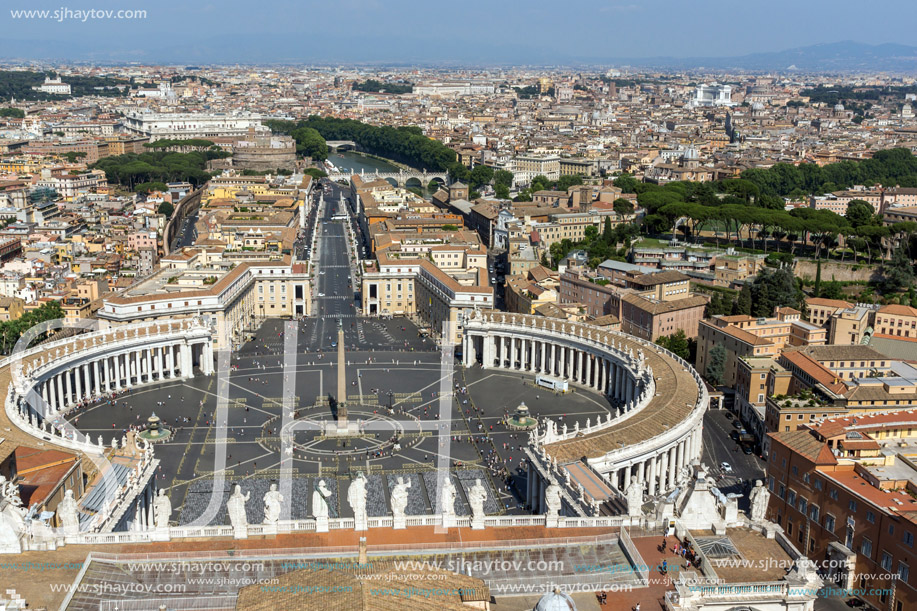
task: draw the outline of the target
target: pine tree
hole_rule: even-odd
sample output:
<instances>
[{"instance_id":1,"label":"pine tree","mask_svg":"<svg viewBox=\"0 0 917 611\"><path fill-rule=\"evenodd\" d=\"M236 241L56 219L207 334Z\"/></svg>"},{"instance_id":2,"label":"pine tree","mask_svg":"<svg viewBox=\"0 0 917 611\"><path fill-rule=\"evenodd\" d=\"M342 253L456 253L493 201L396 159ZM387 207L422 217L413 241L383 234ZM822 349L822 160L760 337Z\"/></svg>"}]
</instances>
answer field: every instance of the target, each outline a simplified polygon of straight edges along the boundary
<instances>
[{"instance_id":1,"label":"pine tree","mask_svg":"<svg viewBox=\"0 0 917 611\"><path fill-rule=\"evenodd\" d=\"M725 349L721 344L717 344L709 351L708 355L709 359L705 373L706 377L712 383L717 386L721 385L724 381L726 360L728 355Z\"/></svg>"},{"instance_id":2,"label":"pine tree","mask_svg":"<svg viewBox=\"0 0 917 611\"><path fill-rule=\"evenodd\" d=\"M821 260L819 259L817 263L817 268L814 286L813 295L815 297L821 297L821 285L822 269Z\"/></svg>"},{"instance_id":3,"label":"pine tree","mask_svg":"<svg viewBox=\"0 0 917 611\"><path fill-rule=\"evenodd\" d=\"M752 307L752 298L750 285L744 284L733 306L733 315L751 315Z\"/></svg>"}]
</instances>

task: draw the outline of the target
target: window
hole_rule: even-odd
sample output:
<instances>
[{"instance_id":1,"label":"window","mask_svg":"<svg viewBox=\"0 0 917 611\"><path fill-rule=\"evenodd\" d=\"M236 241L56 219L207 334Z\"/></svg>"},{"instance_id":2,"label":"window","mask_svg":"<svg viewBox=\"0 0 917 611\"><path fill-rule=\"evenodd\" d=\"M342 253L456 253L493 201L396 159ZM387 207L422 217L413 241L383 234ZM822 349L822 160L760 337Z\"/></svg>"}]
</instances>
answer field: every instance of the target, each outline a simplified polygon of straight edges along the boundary
<instances>
[{"instance_id":1,"label":"window","mask_svg":"<svg viewBox=\"0 0 917 611\"><path fill-rule=\"evenodd\" d=\"M824 520L824 526L826 530L833 532L835 527L835 517L827 513Z\"/></svg>"},{"instance_id":2,"label":"window","mask_svg":"<svg viewBox=\"0 0 917 611\"><path fill-rule=\"evenodd\" d=\"M799 497L797 507L798 511L804 515L806 515L807 505L807 501L805 498Z\"/></svg>"},{"instance_id":3,"label":"window","mask_svg":"<svg viewBox=\"0 0 917 611\"><path fill-rule=\"evenodd\" d=\"M803 481L808 484L809 482L810 484L810 474L807 472L803 474Z\"/></svg>"},{"instance_id":4,"label":"window","mask_svg":"<svg viewBox=\"0 0 917 611\"><path fill-rule=\"evenodd\" d=\"M850 500L848 506L848 510L855 513L857 510L857 502L854 500Z\"/></svg>"},{"instance_id":5,"label":"window","mask_svg":"<svg viewBox=\"0 0 917 611\"><path fill-rule=\"evenodd\" d=\"M793 465L791 469L793 475L798 475L798 467L795 465Z\"/></svg>"},{"instance_id":6,"label":"window","mask_svg":"<svg viewBox=\"0 0 917 611\"><path fill-rule=\"evenodd\" d=\"M796 493L791 488L788 492L787 497L787 503L790 505L795 506L796 502Z\"/></svg>"},{"instance_id":7,"label":"window","mask_svg":"<svg viewBox=\"0 0 917 611\"><path fill-rule=\"evenodd\" d=\"M899 561L897 571L899 579L906 583L908 581L909 573L909 566L905 563L903 561Z\"/></svg>"},{"instance_id":8,"label":"window","mask_svg":"<svg viewBox=\"0 0 917 611\"><path fill-rule=\"evenodd\" d=\"M817 479L814 482L814 486L815 490L822 490L823 486L822 481Z\"/></svg>"},{"instance_id":9,"label":"window","mask_svg":"<svg viewBox=\"0 0 917 611\"><path fill-rule=\"evenodd\" d=\"M884 571L890 571L892 567L892 556L887 552L883 551L882 553L880 565Z\"/></svg>"},{"instance_id":10,"label":"window","mask_svg":"<svg viewBox=\"0 0 917 611\"><path fill-rule=\"evenodd\" d=\"M889 535L893 535L894 533L894 526L893 524L889 524L888 529L888 533Z\"/></svg>"},{"instance_id":11,"label":"window","mask_svg":"<svg viewBox=\"0 0 917 611\"><path fill-rule=\"evenodd\" d=\"M903 535L902 540L905 544L911 547L913 547L914 538L912 533L910 532L905 532Z\"/></svg>"},{"instance_id":12,"label":"window","mask_svg":"<svg viewBox=\"0 0 917 611\"><path fill-rule=\"evenodd\" d=\"M872 549L872 543L870 539L864 537L861 543L860 553L867 557L871 557Z\"/></svg>"},{"instance_id":13,"label":"window","mask_svg":"<svg viewBox=\"0 0 917 611\"><path fill-rule=\"evenodd\" d=\"M830 498L834 500L838 500L838 494L837 490L832 488L829 493Z\"/></svg>"},{"instance_id":14,"label":"window","mask_svg":"<svg viewBox=\"0 0 917 611\"><path fill-rule=\"evenodd\" d=\"M809 509L809 516L811 520L817 523L819 519L819 514L820 510L818 506L813 504Z\"/></svg>"},{"instance_id":15,"label":"window","mask_svg":"<svg viewBox=\"0 0 917 611\"><path fill-rule=\"evenodd\" d=\"M875 523L875 515L873 511L867 511L866 516L866 518L867 522L871 523Z\"/></svg>"}]
</instances>

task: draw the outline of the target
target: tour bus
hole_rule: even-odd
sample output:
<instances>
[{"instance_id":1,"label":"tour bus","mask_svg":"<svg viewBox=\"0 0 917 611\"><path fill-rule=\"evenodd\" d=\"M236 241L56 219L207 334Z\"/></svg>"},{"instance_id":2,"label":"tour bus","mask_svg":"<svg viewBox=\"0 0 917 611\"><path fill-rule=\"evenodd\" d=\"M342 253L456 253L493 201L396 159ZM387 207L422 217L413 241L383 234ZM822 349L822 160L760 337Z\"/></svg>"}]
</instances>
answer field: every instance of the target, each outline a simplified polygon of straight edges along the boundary
<instances>
[{"instance_id":1,"label":"tour bus","mask_svg":"<svg viewBox=\"0 0 917 611\"><path fill-rule=\"evenodd\" d=\"M542 375L536 375L536 382L537 385L557 391L566 392L568 391L568 381L557 379Z\"/></svg>"}]
</instances>

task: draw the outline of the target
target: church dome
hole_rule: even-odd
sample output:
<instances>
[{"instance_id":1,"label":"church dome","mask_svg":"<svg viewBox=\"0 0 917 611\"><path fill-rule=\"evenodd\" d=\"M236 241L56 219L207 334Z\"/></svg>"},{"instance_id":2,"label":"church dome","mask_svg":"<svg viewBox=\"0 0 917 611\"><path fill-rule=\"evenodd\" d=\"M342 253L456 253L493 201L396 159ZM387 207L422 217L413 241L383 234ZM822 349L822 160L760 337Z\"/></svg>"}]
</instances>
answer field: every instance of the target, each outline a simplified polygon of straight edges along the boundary
<instances>
[{"instance_id":1,"label":"church dome","mask_svg":"<svg viewBox=\"0 0 917 611\"><path fill-rule=\"evenodd\" d=\"M576 611L576 606L570 596L556 588L553 592L547 593L542 596L534 608L534 611Z\"/></svg>"},{"instance_id":2,"label":"church dome","mask_svg":"<svg viewBox=\"0 0 917 611\"><path fill-rule=\"evenodd\" d=\"M845 108L843 104L841 103L839 103L834 106L834 110L840 112L845 110Z\"/></svg>"},{"instance_id":3,"label":"church dome","mask_svg":"<svg viewBox=\"0 0 917 611\"><path fill-rule=\"evenodd\" d=\"M699 159L699 154L696 148L692 145L685 150L683 157L686 160L695 160Z\"/></svg>"},{"instance_id":4,"label":"church dome","mask_svg":"<svg viewBox=\"0 0 917 611\"><path fill-rule=\"evenodd\" d=\"M764 105L760 102L756 102L752 105L752 109L755 111L763 111L764 109Z\"/></svg>"}]
</instances>

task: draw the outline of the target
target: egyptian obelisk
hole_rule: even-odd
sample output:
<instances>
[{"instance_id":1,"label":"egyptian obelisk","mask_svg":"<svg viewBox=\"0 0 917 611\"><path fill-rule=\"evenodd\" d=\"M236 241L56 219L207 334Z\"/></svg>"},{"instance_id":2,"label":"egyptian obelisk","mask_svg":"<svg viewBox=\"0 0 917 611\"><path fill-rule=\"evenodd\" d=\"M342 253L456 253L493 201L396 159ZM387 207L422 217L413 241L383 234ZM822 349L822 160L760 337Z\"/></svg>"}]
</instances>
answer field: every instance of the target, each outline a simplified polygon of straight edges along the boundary
<instances>
[{"instance_id":1,"label":"egyptian obelisk","mask_svg":"<svg viewBox=\"0 0 917 611\"><path fill-rule=\"evenodd\" d=\"M337 355L338 378L337 391L337 422L339 431L346 431L348 428L348 416L346 404L346 380L344 342L344 332L341 318L339 320Z\"/></svg>"}]
</instances>

